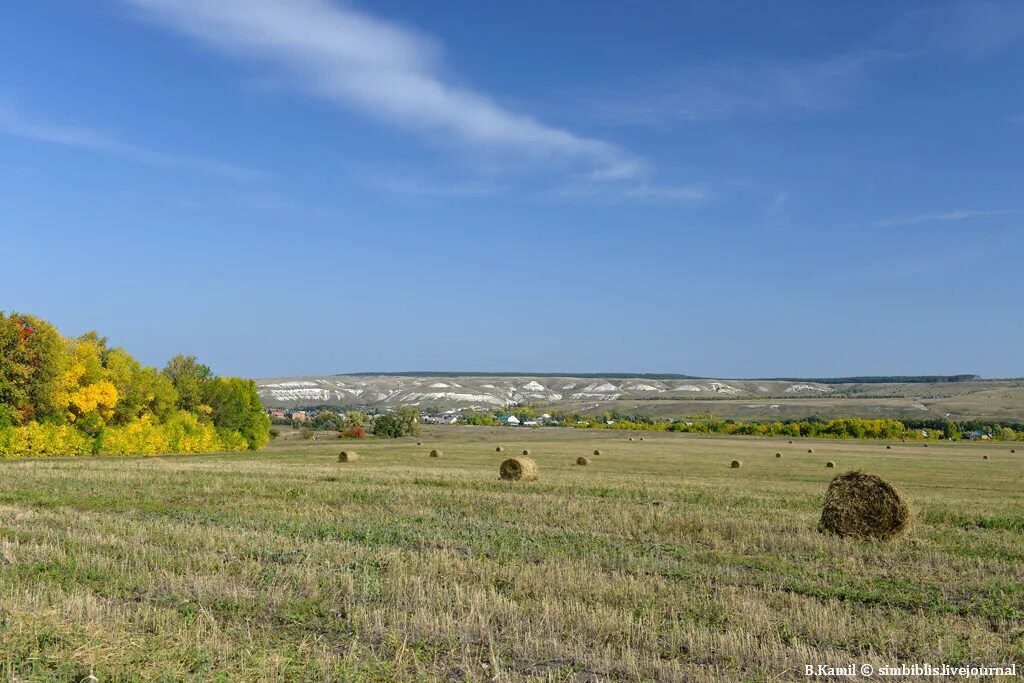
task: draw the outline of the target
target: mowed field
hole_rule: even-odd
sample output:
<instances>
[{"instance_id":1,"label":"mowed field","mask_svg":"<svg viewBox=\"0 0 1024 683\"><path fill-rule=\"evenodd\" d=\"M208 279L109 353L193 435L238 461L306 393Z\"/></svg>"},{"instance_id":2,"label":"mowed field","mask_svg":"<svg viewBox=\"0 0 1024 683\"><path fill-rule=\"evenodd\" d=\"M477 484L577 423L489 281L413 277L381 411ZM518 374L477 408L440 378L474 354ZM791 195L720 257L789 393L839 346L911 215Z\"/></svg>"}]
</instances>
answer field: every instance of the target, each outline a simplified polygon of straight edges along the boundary
<instances>
[{"instance_id":1,"label":"mowed field","mask_svg":"<svg viewBox=\"0 0 1024 683\"><path fill-rule=\"evenodd\" d=\"M804 680L804 664L1015 664L1024 665L1024 448L1001 444L914 444L743 438L710 438L659 433L438 427L417 438L392 441L279 441L258 454L0 461L0 672L11 680L97 680L601 681L727 681ZM816 532L823 495L832 475L858 467L881 475L902 490L917 518L908 537L889 543L843 540ZM499 463L528 447L541 470L535 483L499 482ZM336 462L342 448L359 451L357 463ZM586 468L573 464L581 454L592 461Z\"/></svg>"}]
</instances>

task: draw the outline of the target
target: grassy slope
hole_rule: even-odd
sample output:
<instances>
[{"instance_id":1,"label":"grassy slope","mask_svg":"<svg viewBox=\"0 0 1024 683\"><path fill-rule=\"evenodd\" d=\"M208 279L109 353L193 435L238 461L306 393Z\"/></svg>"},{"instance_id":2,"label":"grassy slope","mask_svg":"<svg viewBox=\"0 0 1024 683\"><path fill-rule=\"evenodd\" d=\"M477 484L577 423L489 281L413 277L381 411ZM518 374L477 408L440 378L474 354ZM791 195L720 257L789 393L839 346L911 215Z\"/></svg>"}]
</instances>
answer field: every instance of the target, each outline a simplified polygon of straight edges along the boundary
<instances>
[{"instance_id":1,"label":"grassy slope","mask_svg":"<svg viewBox=\"0 0 1024 683\"><path fill-rule=\"evenodd\" d=\"M0 670L21 680L75 679L93 668L101 681L128 677L208 680L219 673L226 679L438 680L557 680L802 679L802 664L843 662L1024 663L1024 455L1001 445L880 444L647 435L553 430L440 428L414 441L361 443L358 463L336 463L342 442L284 442L258 454L137 459L0 461ZM844 541L814 531L825 486L835 472L863 466L900 486L918 514L910 538L891 544ZM513 452L529 446L541 468L541 481L526 485L497 482L498 442ZM602 451L587 469L570 464L596 447ZM444 458L425 457L431 447L443 448Z\"/></svg>"}]
</instances>

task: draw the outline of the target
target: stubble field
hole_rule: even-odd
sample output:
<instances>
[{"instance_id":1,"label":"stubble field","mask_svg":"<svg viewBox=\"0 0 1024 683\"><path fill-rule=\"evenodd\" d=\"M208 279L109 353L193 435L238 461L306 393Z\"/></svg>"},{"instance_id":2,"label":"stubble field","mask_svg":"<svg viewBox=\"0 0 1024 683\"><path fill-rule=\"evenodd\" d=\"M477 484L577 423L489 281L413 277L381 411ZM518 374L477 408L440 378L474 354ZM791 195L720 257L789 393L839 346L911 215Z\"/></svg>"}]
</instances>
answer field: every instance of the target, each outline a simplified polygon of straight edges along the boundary
<instances>
[{"instance_id":1,"label":"stubble field","mask_svg":"<svg viewBox=\"0 0 1024 683\"><path fill-rule=\"evenodd\" d=\"M390 441L281 440L258 454L0 461L0 671L11 680L152 680L551 681L804 680L804 664L1012 664L1024 668L1024 449L1001 444L919 444L736 438L603 431L435 428L416 438ZM823 494L832 475L859 467L880 475L902 490L916 516L909 536L891 543L844 540L816 532ZM539 482L499 482L499 463L527 447L540 468ZM336 462L342 448L359 451L357 463ZM581 454L592 461L586 468L573 464Z\"/></svg>"}]
</instances>

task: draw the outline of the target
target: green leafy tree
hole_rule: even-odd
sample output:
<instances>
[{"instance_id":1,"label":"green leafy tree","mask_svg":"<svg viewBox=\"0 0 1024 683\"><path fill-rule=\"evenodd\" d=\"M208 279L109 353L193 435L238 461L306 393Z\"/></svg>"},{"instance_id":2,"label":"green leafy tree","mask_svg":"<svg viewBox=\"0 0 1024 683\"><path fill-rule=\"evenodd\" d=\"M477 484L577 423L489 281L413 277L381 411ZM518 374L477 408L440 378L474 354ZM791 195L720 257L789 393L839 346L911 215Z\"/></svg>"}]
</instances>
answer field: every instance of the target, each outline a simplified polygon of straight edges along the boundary
<instances>
[{"instance_id":1,"label":"green leafy tree","mask_svg":"<svg viewBox=\"0 0 1024 683\"><path fill-rule=\"evenodd\" d=\"M356 410L352 410L347 412L345 416L346 428L364 427L368 423L368 418L365 412Z\"/></svg>"},{"instance_id":2,"label":"green leafy tree","mask_svg":"<svg viewBox=\"0 0 1024 683\"><path fill-rule=\"evenodd\" d=\"M177 402L177 408L196 413L203 413L202 409L205 386L212 380L212 373L209 367L198 362L196 356L187 356L179 354L172 358L162 372L172 383L178 395Z\"/></svg>"},{"instance_id":3,"label":"green leafy tree","mask_svg":"<svg viewBox=\"0 0 1024 683\"><path fill-rule=\"evenodd\" d=\"M345 420L339 415L333 412L326 410L322 410L313 417L308 423L311 428L318 430L325 430L342 431L345 427Z\"/></svg>"},{"instance_id":4,"label":"green leafy tree","mask_svg":"<svg viewBox=\"0 0 1024 683\"><path fill-rule=\"evenodd\" d=\"M113 424L125 424L144 415L152 415L161 421L166 420L177 405L178 395L173 383L167 376L152 368L144 367L131 356L119 347L106 352L106 368L108 377L117 389L118 402L114 409Z\"/></svg>"},{"instance_id":5,"label":"green leafy tree","mask_svg":"<svg viewBox=\"0 0 1024 683\"><path fill-rule=\"evenodd\" d=\"M269 441L270 421L261 404L255 381L238 378L214 378L205 381L201 398L203 404L209 406L211 419L217 428L241 434L250 449L259 449Z\"/></svg>"},{"instance_id":6,"label":"green leafy tree","mask_svg":"<svg viewBox=\"0 0 1024 683\"><path fill-rule=\"evenodd\" d=\"M19 424L33 420L60 419L60 413L56 405L56 394L60 377L66 365L66 344L55 328L47 322L33 316L13 313L7 316L0 310L0 422Z\"/></svg>"},{"instance_id":7,"label":"green leafy tree","mask_svg":"<svg viewBox=\"0 0 1024 683\"><path fill-rule=\"evenodd\" d=\"M413 407L403 407L393 412L380 415L373 419L373 431L375 436L386 438L395 438L419 434L419 412Z\"/></svg>"}]
</instances>

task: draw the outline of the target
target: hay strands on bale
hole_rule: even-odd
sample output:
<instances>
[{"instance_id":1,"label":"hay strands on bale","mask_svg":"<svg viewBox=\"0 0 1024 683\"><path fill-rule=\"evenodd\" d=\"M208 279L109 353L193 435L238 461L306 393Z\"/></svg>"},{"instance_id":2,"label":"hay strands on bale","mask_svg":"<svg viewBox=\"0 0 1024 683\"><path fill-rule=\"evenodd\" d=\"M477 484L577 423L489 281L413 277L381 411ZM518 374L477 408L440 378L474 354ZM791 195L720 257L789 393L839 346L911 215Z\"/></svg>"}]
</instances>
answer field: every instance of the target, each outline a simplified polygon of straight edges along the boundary
<instances>
[{"instance_id":1,"label":"hay strands on bale","mask_svg":"<svg viewBox=\"0 0 1024 683\"><path fill-rule=\"evenodd\" d=\"M538 469L536 464L532 459L524 457L514 457L506 460L500 465L500 478L504 480L521 481L535 481L538 476Z\"/></svg>"},{"instance_id":2,"label":"hay strands on bale","mask_svg":"<svg viewBox=\"0 0 1024 683\"><path fill-rule=\"evenodd\" d=\"M857 470L844 473L834 477L825 494L824 505L819 525L819 531L832 533L844 537L886 540L898 537L908 530L911 518L910 511L899 491L876 475Z\"/></svg>"}]
</instances>

